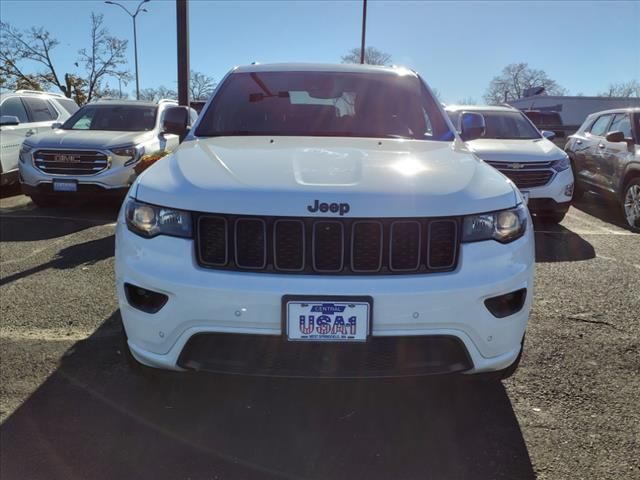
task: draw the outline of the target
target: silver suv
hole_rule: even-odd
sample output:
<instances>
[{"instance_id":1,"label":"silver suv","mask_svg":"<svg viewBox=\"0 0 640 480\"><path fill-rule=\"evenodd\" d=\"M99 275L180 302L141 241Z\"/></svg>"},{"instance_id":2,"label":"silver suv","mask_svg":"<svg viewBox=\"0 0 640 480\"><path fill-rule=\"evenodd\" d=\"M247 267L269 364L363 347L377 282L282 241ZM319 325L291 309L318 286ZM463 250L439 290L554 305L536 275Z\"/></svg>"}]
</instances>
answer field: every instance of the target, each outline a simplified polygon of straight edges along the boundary
<instances>
[{"instance_id":1,"label":"silver suv","mask_svg":"<svg viewBox=\"0 0 640 480\"><path fill-rule=\"evenodd\" d=\"M25 138L46 131L50 131L53 124L57 122L63 122L79 109L75 102L61 94L27 90L19 90L15 92L0 95L0 183L4 185L14 183L18 178L18 159L20 146Z\"/></svg>"},{"instance_id":2,"label":"silver suv","mask_svg":"<svg viewBox=\"0 0 640 480\"><path fill-rule=\"evenodd\" d=\"M157 103L149 102L118 100L103 100L83 106L57 129L28 138L22 145L19 166L22 191L40 206L48 206L63 196L87 194L115 194L116 199L124 194L137 175L135 168L144 154L173 150L178 146L179 136L165 132L161 126L167 109L178 104L173 100L161 100ZM197 118L196 110L190 110L190 124Z\"/></svg>"}]
</instances>

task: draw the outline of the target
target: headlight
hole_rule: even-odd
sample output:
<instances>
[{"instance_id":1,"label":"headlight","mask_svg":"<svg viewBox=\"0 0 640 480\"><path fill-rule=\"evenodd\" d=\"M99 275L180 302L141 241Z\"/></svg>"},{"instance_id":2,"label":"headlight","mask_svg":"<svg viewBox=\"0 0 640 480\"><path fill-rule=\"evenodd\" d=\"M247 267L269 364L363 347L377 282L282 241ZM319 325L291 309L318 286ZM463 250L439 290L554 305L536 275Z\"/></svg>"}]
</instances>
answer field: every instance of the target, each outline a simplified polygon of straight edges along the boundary
<instances>
[{"instance_id":1,"label":"headlight","mask_svg":"<svg viewBox=\"0 0 640 480\"><path fill-rule=\"evenodd\" d=\"M472 242L492 239L502 243L508 243L521 237L525 233L527 224L527 211L525 206L520 203L516 208L483 214L468 216L464 217L462 242Z\"/></svg>"},{"instance_id":2,"label":"headlight","mask_svg":"<svg viewBox=\"0 0 640 480\"><path fill-rule=\"evenodd\" d=\"M559 160L552 162L551 166L556 172L560 172L565 170L569 168L570 166L570 161L568 156L565 156L565 157Z\"/></svg>"},{"instance_id":3,"label":"headlight","mask_svg":"<svg viewBox=\"0 0 640 480\"><path fill-rule=\"evenodd\" d=\"M132 145L130 146L113 149L111 151L114 155L128 158L123 165L127 166L137 162L141 158L145 151L143 146Z\"/></svg>"},{"instance_id":4,"label":"headlight","mask_svg":"<svg viewBox=\"0 0 640 480\"><path fill-rule=\"evenodd\" d=\"M25 163L29 158L29 156L32 152L34 147L31 146L23 143L20 149L19 154L19 158L22 163Z\"/></svg>"},{"instance_id":5,"label":"headlight","mask_svg":"<svg viewBox=\"0 0 640 480\"><path fill-rule=\"evenodd\" d=\"M188 238L192 238L192 218L189 212L162 207L148 204L129 199L125 208L125 216L127 225L130 231L146 238L150 238L160 235L165 235Z\"/></svg>"}]
</instances>

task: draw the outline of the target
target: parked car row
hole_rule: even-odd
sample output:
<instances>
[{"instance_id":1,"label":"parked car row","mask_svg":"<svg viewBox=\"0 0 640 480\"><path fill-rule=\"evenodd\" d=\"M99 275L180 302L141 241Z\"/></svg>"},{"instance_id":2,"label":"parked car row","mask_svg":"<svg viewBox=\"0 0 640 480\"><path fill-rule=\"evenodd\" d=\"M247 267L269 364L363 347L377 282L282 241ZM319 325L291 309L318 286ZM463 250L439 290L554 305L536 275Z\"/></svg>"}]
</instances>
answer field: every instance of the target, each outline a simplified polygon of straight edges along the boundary
<instances>
[{"instance_id":1,"label":"parked car row","mask_svg":"<svg viewBox=\"0 0 640 480\"><path fill-rule=\"evenodd\" d=\"M45 206L61 196L127 191L116 225L116 284L130 364L140 372L156 369L228 371L293 376L389 376L434 373L489 373L503 377L512 375L519 363L532 300L535 255L531 213L549 222L561 222L576 191L598 187L620 196L630 228L638 228L640 192L638 169L638 111L607 112L590 117L563 150L552 144L553 132L540 132L526 115L511 107L449 106L443 109L418 73L400 68L353 65L292 65L241 66L229 73L200 114L165 99L157 103L106 101L85 105L56 128L27 138L21 146L19 168L23 190L37 203ZM138 176L144 154L174 150ZM605 176L604 158L617 162Z\"/></svg>"},{"instance_id":2,"label":"parked car row","mask_svg":"<svg viewBox=\"0 0 640 480\"><path fill-rule=\"evenodd\" d=\"M19 90L15 92L0 95L0 184L4 185L18 181L18 160L20 147L24 139L50 130L55 123L63 122L78 110L77 103L61 94L24 90Z\"/></svg>"}]
</instances>

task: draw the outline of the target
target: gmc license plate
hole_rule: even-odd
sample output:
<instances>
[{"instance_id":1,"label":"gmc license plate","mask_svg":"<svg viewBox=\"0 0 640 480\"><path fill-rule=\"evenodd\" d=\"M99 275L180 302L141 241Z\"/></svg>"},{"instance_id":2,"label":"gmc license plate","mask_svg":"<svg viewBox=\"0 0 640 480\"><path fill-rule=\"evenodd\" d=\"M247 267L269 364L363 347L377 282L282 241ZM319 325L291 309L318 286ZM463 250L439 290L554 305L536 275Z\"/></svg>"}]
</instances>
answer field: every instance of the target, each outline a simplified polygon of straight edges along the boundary
<instances>
[{"instance_id":1,"label":"gmc license plate","mask_svg":"<svg viewBox=\"0 0 640 480\"><path fill-rule=\"evenodd\" d=\"M77 182L74 180L53 180L53 190L60 192L77 192Z\"/></svg>"},{"instance_id":2,"label":"gmc license plate","mask_svg":"<svg viewBox=\"0 0 640 480\"><path fill-rule=\"evenodd\" d=\"M366 341L370 331L370 325L372 306L372 299L368 297L351 298L347 297L294 297L288 296L283 298L285 319L284 320L287 337L289 341L330 342L362 342Z\"/></svg>"}]
</instances>

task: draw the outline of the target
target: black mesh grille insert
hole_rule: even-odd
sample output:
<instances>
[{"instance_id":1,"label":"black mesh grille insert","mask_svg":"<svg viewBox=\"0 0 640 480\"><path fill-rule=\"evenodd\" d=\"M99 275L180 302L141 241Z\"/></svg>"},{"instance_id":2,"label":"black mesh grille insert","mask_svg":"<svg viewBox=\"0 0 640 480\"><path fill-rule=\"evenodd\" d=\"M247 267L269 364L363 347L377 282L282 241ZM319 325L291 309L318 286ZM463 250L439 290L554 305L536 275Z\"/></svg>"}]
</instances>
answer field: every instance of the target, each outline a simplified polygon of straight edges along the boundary
<instances>
[{"instance_id":1,"label":"black mesh grille insert","mask_svg":"<svg viewBox=\"0 0 640 480\"><path fill-rule=\"evenodd\" d=\"M450 271L455 270L458 259L460 219L456 217L444 218L371 219L288 217L255 217L227 214L196 214L196 250L199 264L206 267L233 270L250 270L268 273L286 272L290 274L365 275L413 274Z\"/></svg>"},{"instance_id":2,"label":"black mesh grille insert","mask_svg":"<svg viewBox=\"0 0 640 480\"><path fill-rule=\"evenodd\" d=\"M260 219L237 219L235 226L235 257L237 266L243 268L256 268L258 269L266 267L266 226L264 220Z\"/></svg>"},{"instance_id":3,"label":"black mesh grille insert","mask_svg":"<svg viewBox=\"0 0 640 480\"><path fill-rule=\"evenodd\" d=\"M456 249L452 249L451 246L456 244L457 230L457 226L456 222L450 220L436 221L430 223L428 229L428 251L426 256L429 269L444 269L449 268L455 263L456 257Z\"/></svg>"},{"instance_id":4,"label":"black mesh grille insert","mask_svg":"<svg viewBox=\"0 0 640 480\"><path fill-rule=\"evenodd\" d=\"M354 271L359 272L375 272L381 269L382 263L383 229L381 222L371 222L361 221L353 223L352 232L351 266Z\"/></svg>"},{"instance_id":5,"label":"black mesh grille insert","mask_svg":"<svg viewBox=\"0 0 640 480\"><path fill-rule=\"evenodd\" d=\"M322 221L314 223L313 254L313 260L315 271L336 272L342 270L343 264L344 253L343 249L344 245L344 231L342 223L338 222Z\"/></svg>"},{"instance_id":6,"label":"black mesh grille insert","mask_svg":"<svg viewBox=\"0 0 640 480\"><path fill-rule=\"evenodd\" d=\"M420 262L420 252L421 248L420 241L420 223L415 221L398 221L391 224L390 247L390 269L397 271L405 271L418 269Z\"/></svg>"},{"instance_id":7,"label":"black mesh grille insert","mask_svg":"<svg viewBox=\"0 0 640 480\"><path fill-rule=\"evenodd\" d=\"M204 216L199 219L198 225L199 231L199 254L200 262L207 265L222 266L226 265L228 260L227 237L227 221L224 217Z\"/></svg>"},{"instance_id":8,"label":"black mesh grille insert","mask_svg":"<svg viewBox=\"0 0 640 480\"><path fill-rule=\"evenodd\" d=\"M274 223L274 264L277 269L282 270L298 271L304 269L305 251L305 227L303 221L291 220L279 220Z\"/></svg>"}]
</instances>

